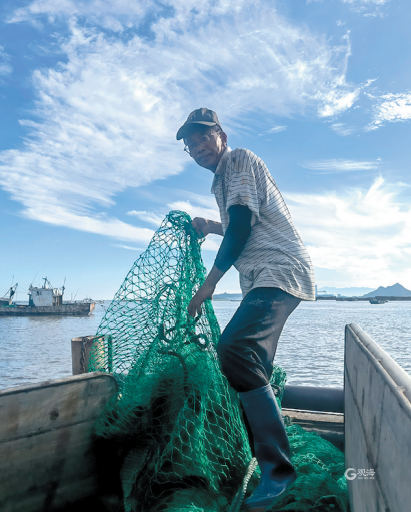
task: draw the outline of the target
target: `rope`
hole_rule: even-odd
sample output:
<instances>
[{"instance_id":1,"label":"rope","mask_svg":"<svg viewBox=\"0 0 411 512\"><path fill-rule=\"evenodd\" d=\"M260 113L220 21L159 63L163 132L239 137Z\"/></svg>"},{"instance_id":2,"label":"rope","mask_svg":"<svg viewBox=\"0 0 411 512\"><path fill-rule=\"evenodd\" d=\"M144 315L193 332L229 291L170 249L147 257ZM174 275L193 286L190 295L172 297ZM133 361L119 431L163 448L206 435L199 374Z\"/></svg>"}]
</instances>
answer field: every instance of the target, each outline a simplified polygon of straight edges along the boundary
<instances>
[{"instance_id":1,"label":"rope","mask_svg":"<svg viewBox=\"0 0 411 512\"><path fill-rule=\"evenodd\" d=\"M258 464L257 460L254 456L251 460L247 468L242 484L237 493L230 507L229 512L240 512L245 496L247 490L248 484Z\"/></svg>"}]
</instances>

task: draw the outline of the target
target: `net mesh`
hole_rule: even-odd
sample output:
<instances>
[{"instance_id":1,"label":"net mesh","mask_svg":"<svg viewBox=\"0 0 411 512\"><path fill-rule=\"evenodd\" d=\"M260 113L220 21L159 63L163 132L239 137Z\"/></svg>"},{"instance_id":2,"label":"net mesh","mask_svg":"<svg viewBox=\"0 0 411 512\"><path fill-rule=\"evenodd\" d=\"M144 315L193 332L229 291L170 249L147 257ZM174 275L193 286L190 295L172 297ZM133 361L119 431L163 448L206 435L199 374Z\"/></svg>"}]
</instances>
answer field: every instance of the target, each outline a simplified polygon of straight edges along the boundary
<instances>
[{"instance_id":1,"label":"net mesh","mask_svg":"<svg viewBox=\"0 0 411 512\"><path fill-rule=\"evenodd\" d=\"M190 217L185 212L173 211L166 217L145 251L136 261L110 305L99 327L89 360L89 371L106 371L115 376L120 392L110 400L95 427L100 453L106 454L113 477L119 479L122 497L122 506L126 512L186 511L197 512L233 511L234 498L241 485L252 457L238 397L221 373L215 349L221 332L210 299L204 302L201 314L194 320L187 312L189 301L205 279L199 241L192 229ZM316 434L306 432L297 425L286 426L292 452L292 460L299 476L287 493L271 507L271 511L348 511L348 506L343 454ZM275 366L271 382L280 405L286 381L285 371ZM248 496L258 482L258 467L250 480L247 490Z\"/></svg>"}]
</instances>

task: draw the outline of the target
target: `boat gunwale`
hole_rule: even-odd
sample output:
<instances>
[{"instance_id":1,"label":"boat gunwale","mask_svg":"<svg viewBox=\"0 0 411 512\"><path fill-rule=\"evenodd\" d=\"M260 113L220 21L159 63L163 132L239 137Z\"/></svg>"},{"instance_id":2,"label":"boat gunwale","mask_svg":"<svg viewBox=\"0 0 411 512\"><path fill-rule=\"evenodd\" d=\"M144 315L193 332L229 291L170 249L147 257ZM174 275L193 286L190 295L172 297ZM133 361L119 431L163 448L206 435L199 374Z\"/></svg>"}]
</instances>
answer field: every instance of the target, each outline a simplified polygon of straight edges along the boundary
<instances>
[{"instance_id":1,"label":"boat gunwale","mask_svg":"<svg viewBox=\"0 0 411 512\"><path fill-rule=\"evenodd\" d=\"M378 372L384 374L386 378L386 383L390 388L411 419L411 376L393 359L364 331L356 323L346 324L346 330L350 330L359 347L368 357Z\"/></svg>"},{"instance_id":2,"label":"boat gunwale","mask_svg":"<svg viewBox=\"0 0 411 512\"><path fill-rule=\"evenodd\" d=\"M23 393L31 391L37 389L42 388L53 387L57 387L71 381L81 381L90 379L98 377L102 377L112 379L115 383L118 390L118 385L116 380L111 374L104 372L98 371L93 372L87 372L83 374L77 375L72 375L58 379L55 379L36 383L8 388L0 389L0 397L19 393Z\"/></svg>"}]
</instances>

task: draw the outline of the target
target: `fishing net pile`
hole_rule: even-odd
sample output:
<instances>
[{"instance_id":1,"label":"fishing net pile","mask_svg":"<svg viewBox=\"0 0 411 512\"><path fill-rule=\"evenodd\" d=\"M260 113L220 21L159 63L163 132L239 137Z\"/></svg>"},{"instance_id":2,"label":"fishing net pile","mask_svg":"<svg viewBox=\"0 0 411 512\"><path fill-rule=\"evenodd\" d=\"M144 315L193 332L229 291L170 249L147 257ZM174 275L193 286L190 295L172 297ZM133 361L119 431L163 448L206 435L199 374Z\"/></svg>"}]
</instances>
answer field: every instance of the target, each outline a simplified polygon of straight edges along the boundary
<instances>
[{"instance_id":1,"label":"fishing net pile","mask_svg":"<svg viewBox=\"0 0 411 512\"><path fill-rule=\"evenodd\" d=\"M200 242L192 229L190 217L185 212L173 211L166 217L145 251L136 261L106 312L97 333L90 357L89 371L109 371L118 381L119 392L107 405L95 428L100 453L105 453L110 462L105 469L118 477L122 498L122 506L126 512L232 512L240 510L242 491L248 496L258 482L259 470L249 466L252 457L238 397L221 373L215 349L221 332L210 300L205 301L200 315L194 319L189 316L187 309L192 296L205 279L205 270L201 259ZM343 454L316 434L306 432L297 425L286 426L292 450L292 460L299 477L289 490L270 510L275 511L348 511ZM275 367L271 381L280 404L287 376L281 368ZM247 470L250 477L247 489L243 481Z\"/></svg>"}]
</instances>

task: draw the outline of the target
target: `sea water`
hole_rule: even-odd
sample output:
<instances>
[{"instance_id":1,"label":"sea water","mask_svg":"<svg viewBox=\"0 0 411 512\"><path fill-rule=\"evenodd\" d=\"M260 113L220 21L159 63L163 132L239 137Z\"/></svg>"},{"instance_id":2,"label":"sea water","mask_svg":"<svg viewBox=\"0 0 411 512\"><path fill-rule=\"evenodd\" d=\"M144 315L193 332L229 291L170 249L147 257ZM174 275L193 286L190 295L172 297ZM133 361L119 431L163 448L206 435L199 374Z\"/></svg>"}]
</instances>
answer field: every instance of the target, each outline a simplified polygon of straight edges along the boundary
<instances>
[{"instance_id":1,"label":"sea water","mask_svg":"<svg viewBox=\"0 0 411 512\"><path fill-rule=\"evenodd\" d=\"M349 302L329 301L302 302L290 317L282 333L274 363L281 366L287 371L288 383L298 385L329 386L343 386L344 343L344 328L347 323L357 323L405 370L411 374L411 301L393 302L372 306L368 301ZM109 302L102 305L97 304L94 313L88 317L58 316L0 317L0 389L70 376L72 372L71 359L71 338L95 334ZM239 306L239 302L229 301L212 301L221 329L225 327Z\"/></svg>"}]
</instances>

